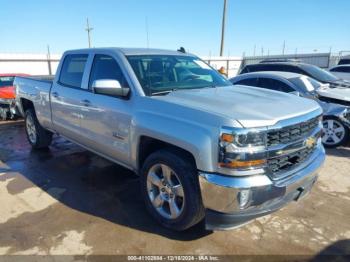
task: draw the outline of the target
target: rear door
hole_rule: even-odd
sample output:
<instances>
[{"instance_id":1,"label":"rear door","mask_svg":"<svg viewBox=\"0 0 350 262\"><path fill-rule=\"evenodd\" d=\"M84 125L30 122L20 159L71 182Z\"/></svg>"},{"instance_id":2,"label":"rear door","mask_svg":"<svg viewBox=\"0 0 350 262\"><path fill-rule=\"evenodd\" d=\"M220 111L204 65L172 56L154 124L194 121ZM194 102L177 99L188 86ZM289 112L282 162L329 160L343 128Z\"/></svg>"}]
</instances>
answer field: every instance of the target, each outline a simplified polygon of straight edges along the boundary
<instances>
[{"instance_id":1,"label":"rear door","mask_svg":"<svg viewBox=\"0 0 350 262\"><path fill-rule=\"evenodd\" d=\"M130 145L129 141L132 112L132 100L130 97L116 97L94 93L92 85L95 80L109 79L110 80L118 80L122 87L129 87L125 74L117 60L118 58L111 55L101 54L96 54L94 57L89 78L84 88L90 91L83 94L82 99L87 102L82 109L81 130L81 138L88 147L110 158L115 159L122 164L128 165L130 160Z\"/></svg>"},{"instance_id":2,"label":"rear door","mask_svg":"<svg viewBox=\"0 0 350 262\"><path fill-rule=\"evenodd\" d=\"M82 88L83 77L88 58L88 54L67 54L64 59L60 72L59 77L54 83L51 92L52 121L55 130L61 134L75 141L80 142L80 133L81 112L83 105L82 97L87 91Z\"/></svg>"}]
</instances>

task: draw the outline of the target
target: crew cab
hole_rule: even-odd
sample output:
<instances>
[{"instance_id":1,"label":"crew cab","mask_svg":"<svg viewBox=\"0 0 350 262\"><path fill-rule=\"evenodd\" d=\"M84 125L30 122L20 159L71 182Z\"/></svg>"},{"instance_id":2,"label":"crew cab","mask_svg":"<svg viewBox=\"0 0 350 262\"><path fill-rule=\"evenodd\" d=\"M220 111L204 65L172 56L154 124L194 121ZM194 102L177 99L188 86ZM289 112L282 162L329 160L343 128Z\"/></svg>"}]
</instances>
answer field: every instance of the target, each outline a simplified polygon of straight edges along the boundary
<instances>
[{"instance_id":1,"label":"crew cab","mask_svg":"<svg viewBox=\"0 0 350 262\"><path fill-rule=\"evenodd\" d=\"M29 142L34 149L50 146L53 132L58 134L101 156L132 170L140 176L141 192L148 210L153 217L164 226L176 230L184 230L205 219L207 229L227 229L241 225L255 218L274 212L294 200L298 200L308 193L317 179L319 170L325 158L325 152L321 142L321 108L316 102L288 94L251 87L232 87L231 83L195 55L180 52L152 49L100 48L65 51L54 80L17 77L15 81L17 95L16 102L25 119L25 127Z\"/></svg>"}]
</instances>

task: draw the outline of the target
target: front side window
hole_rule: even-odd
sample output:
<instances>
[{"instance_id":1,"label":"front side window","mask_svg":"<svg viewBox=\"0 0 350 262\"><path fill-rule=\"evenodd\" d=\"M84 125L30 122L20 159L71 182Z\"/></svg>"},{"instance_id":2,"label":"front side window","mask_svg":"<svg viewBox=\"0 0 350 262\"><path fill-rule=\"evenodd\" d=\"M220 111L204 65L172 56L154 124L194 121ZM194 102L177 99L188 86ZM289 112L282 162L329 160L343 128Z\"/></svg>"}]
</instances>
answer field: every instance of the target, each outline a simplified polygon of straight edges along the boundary
<instances>
[{"instance_id":1,"label":"front side window","mask_svg":"<svg viewBox=\"0 0 350 262\"><path fill-rule=\"evenodd\" d=\"M134 56L126 56L137 77L139 82L143 89L146 95L165 94L173 90L192 89L197 89L201 88L227 86L232 84L204 62L198 58L189 56L165 55L136 55Z\"/></svg>"},{"instance_id":2,"label":"front side window","mask_svg":"<svg viewBox=\"0 0 350 262\"><path fill-rule=\"evenodd\" d=\"M5 77L0 77L0 89L1 87L12 86L14 81L14 77L10 76L3 76Z\"/></svg>"},{"instance_id":3,"label":"front side window","mask_svg":"<svg viewBox=\"0 0 350 262\"><path fill-rule=\"evenodd\" d=\"M97 80L115 80L119 81L119 82L122 87L126 87L128 86L124 76L120 67L116 61L115 59L110 56L104 55L96 55L94 59L89 81L89 88L92 89L93 82Z\"/></svg>"},{"instance_id":4,"label":"front side window","mask_svg":"<svg viewBox=\"0 0 350 262\"><path fill-rule=\"evenodd\" d=\"M83 54L83 55L78 54L80 55L67 55L64 60L61 71L60 76L59 82L62 84L70 87L81 88L81 85L85 67L87 61L88 55Z\"/></svg>"},{"instance_id":5,"label":"front side window","mask_svg":"<svg viewBox=\"0 0 350 262\"><path fill-rule=\"evenodd\" d=\"M336 67L330 70L332 72L337 72L346 73L350 73L350 66L346 67L347 66L339 66L341 67Z\"/></svg>"},{"instance_id":6,"label":"front side window","mask_svg":"<svg viewBox=\"0 0 350 262\"><path fill-rule=\"evenodd\" d=\"M317 81L312 78L305 76L294 78L289 80L305 92L312 92L316 90L321 87L321 83Z\"/></svg>"},{"instance_id":7,"label":"front side window","mask_svg":"<svg viewBox=\"0 0 350 262\"><path fill-rule=\"evenodd\" d=\"M281 81L269 78L259 78L258 85L260 87L267 89L284 92L288 93L291 92L295 91L293 88L282 82Z\"/></svg>"}]
</instances>

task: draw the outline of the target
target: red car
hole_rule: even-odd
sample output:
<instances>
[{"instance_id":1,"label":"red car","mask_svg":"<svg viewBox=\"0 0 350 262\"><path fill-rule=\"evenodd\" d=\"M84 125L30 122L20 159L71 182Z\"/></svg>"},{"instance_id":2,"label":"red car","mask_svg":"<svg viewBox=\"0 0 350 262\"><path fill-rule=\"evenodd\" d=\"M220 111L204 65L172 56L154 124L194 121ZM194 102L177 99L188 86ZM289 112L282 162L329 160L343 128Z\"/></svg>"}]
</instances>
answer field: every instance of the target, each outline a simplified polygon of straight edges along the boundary
<instances>
[{"instance_id":1,"label":"red car","mask_svg":"<svg viewBox=\"0 0 350 262\"><path fill-rule=\"evenodd\" d=\"M15 101L15 88L13 85L14 80L16 76L27 76L29 75L21 74L0 74L0 120L5 120L9 118L13 119L17 116L17 111Z\"/></svg>"}]
</instances>

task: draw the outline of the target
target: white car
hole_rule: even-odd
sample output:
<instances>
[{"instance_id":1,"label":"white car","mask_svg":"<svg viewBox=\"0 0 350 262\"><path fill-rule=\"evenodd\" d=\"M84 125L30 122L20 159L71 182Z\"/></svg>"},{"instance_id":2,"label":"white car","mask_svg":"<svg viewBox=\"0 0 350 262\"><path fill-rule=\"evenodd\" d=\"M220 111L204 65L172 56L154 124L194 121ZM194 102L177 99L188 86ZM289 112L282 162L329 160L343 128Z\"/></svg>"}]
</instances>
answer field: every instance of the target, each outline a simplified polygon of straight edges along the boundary
<instances>
[{"instance_id":1,"label":"white car","mask_svg":"<svg viewBox=\"0 0 350 262\"><path fill-rule=\"evenodd\" d=\"M316 90L318 94L321 101L339 104L346 106L350 106L350 88L344 87L330 88L330 87L326 85L322 85Z\"/></svg>"},{"instance_id":2,"label":"white car","mask_svg":"<svg viewBox=\"0 0 350 262\"><path fill-rule=\"evenodd\" d=\"M329 70L331 73L342 79L350 81L350 64L345 64L347 65L338 65L331 68Z\"/></svg>"}]
</instances>

